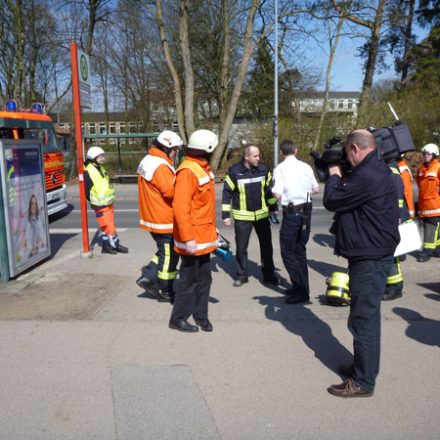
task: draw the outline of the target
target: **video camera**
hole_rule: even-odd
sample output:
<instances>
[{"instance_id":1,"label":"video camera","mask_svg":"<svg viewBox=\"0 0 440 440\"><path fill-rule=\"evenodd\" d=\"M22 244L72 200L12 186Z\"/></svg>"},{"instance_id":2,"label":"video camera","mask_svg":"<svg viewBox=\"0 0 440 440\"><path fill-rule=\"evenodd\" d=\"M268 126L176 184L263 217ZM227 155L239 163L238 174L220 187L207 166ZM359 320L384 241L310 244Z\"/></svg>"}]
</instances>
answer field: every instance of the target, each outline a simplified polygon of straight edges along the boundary
<instances>
[{"instance_id":1,"label":"video camera","mask_svg":"<svg viewBox=\"0 0 440 440\"><path fill-rule=\"evenodd\" d=\"M329 175L328 169L330 165L337 164L341 165L344 173L348 172L350 165L346 159L346 155L343 140L339 137L333 137L324 144L324 152L321 154L314 150L310 152L310 154L314 160L314 164L317 172L318 180L321 182L327 182Z\"/></svg>"},{"instance_id":2,"label":"video camera","mask_svg":"<svg viewBox=\"0 0 440 440\"><path fill-rule=\"evenodd\" d=\"M378 155L386 162L397 160L402 154L410 151L414 151L415 147L410 133L406 124L400 121L389 101L388 104L389 108L397 121L390 127L378 128L371 127L367 129L373 134L376 141ZM341 165L342 173L345 174L350 171L350 165L347 161L343 141L338 137L334 137L328 141L324 146L324 151L321 156L316 150L310 153L313 158L318 177L320 182L324 182L329 178L328 169L329 165L337 164Z\"/></svg>"}]
</instances>

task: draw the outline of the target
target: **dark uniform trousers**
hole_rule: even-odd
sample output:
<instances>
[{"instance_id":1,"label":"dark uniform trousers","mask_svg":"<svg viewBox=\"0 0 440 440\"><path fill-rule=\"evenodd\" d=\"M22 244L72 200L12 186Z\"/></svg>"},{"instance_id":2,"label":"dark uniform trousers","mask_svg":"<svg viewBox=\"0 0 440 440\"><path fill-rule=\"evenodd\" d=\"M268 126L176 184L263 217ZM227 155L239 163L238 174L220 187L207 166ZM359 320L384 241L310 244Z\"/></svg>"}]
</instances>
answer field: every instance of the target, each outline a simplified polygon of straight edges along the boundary
<instances>
[{"instance_id":1,"label":"dark uniform trousers","mask_svg":"<svg viewBox=\"0 0 440 440\"><path fill-rule=\"evenodd\" d=\"M177 266L179 259L179 255L173 250L174 243L172 234L160 234L149 232L156 243L157 249L155 256L142 270L142 275L157 282L157 287L162 290L166 290L171 293L173 292L173 285Z\"/></svg>"},{"instance_id":2,"label":"dark uniform trousers","mask_svg":"<svg viewBox=\"0 0 440 440\"><path fill-rule=\"evenodd\" d=\"M311 206L307 208L291 210L283 207L283 215L282 224L280 230L280 246L282 259L296 293L303 295L309 295L309 282L307 260L306 249L306 245L309 239L311 227Z\"/></svg>"},{"instance_id":3,"label":"dark uniform trousers","mask_svg":"<svg viewBox=\"0 0 440 440\"><path fill-rule=\"evenodd\" d=\"M248 246L251 233L253 228L255 229L259 242L260 248L260 255L262 266L263 277L269 277L274 274L275 268L273 260L273 251L270 224L269 218L265 218L257 221L253 221L235 220L234 223L236 247L237 275L239 279L248 278Z\"/></svg>"},{"instance_id":4,"label":"dark uniform trousers","mask_svg":"<svg viewBox=\"0 0 440 440\"><path fill-rule=\"evenodd\" d=\"M436 256L440 256L440 216L436 217L425 217L421 218L423 225L424 232L423 247L423 251L429 254L431 254L435 252Z\"/></svg>"},{"instance_id":5,"label":"dark uniform trousers","mask_svg":"<svg viewBox=\"0 0 440 440\"><path fill-rule=\"evenodd\" d=\"M349 261L349 288L351 296L348 327L353 336L354 366L354 380L363 390L374 391L375 381L379 371L380 357L380 340L381 334L380 307L386 284L386 280L393 262L393 255L377 260Z\"/></svg>"},{"instance_id":6,"label":"dark uniform trousers","mask_svg":"<svg viewBox=\"0 0 440 440\"><path fill-rule=\"evenodd\" d=\"M182 320L187 320L192 314L195 319L202 320L208 319L208 306L209 294L212 281L210 262L210 254L198 256L189 256L181 255L180 277L177 283L175 299L171 316L171 320L175 321Z\"/></svg>"}]
</instances>

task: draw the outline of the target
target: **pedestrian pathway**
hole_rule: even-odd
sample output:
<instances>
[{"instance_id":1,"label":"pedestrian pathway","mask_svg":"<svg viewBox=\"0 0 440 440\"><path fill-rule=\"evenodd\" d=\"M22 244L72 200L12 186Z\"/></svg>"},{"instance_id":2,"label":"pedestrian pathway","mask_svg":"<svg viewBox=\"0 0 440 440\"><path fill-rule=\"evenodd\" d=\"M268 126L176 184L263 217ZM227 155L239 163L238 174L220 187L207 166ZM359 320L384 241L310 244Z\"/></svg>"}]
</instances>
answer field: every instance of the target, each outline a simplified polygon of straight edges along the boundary
<instances>
[{"instance_id":1,"label":"pedestrian pathway","mask_svg":"<svg viewBox=\"0 0 440 440\"><path fill-rule=\"evenodd\" d=\"M98 250L94 259L80 258L81 238L76 231L54 235L53 257L9 284L0 286L0 390L0 438L9 440L34 439L118 439L220 439L224 440L359 439L439 439L440 435L438 420L440 387L440 290L437 259L421 265L410 255L404 263L405 289L403 298L383 304L381 369L374 398L345 400L328 395L326 387L341 380L335 372L339 364L350 362L352 339L346 327L348 308L324 305L325 280L333 271L345 269L345 261L333 255L327 228L314 229L308 246L312 305L285 305L282 289L265 286L260 281L258 242L253 234L249 250L251 275L249 283L239 288L232 287L234 263L212 258L213 283L209 308L214 329L212 333L183 334L167 328L170 306L154 300L135 284L140 268L154 252L154 243L144 231L128 228L119 234L131 253L124 255L101 255ZM287 278L279 254L278 238L274 229L275 262L281 276ZM233 230L221 228L221 233L233 240Z\"/></svg>"}]
</instances>

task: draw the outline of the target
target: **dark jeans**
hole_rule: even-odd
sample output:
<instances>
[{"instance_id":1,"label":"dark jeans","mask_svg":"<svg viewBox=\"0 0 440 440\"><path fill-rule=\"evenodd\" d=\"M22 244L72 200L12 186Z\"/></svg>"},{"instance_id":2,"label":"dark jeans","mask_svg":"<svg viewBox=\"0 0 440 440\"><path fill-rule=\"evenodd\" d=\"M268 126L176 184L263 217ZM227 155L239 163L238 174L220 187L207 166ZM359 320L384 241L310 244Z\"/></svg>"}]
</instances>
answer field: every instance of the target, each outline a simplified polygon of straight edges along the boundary
<instances>
[{"instance_id":1,"label":"dark jeans","mask_svg":"<svg viewBox=\"0 0 440 440\"><path fill-rule=\"evenodd\" d=\"M309 295L309 282L307 260L306 249L306 245L309 239L310 233L310 228L311 212L304 217L299 213L288 213L286 210L283 214L282 224L280 231L280 246L282 259L294 288L300 293L304 295Z\"/></svg>"},{"instance_id":2,"label":"dark jeans","mask_svg":"<svg viewBox=\"0 0 440 440\"><path fill-rule=\"evenodd\" d=\"M176 284L176 292L173 309L171 315L171 320L187 320L192 314L196 319L203 320L208 319L208 304L210 289L212 282L210 263L210 254L198 256L191 256L181 255L180 278Z\"/></svg>"},{"instance_id":3,"label":"dark jeans","mask_svg":"<svg viewBox=\"0 0 440 440\"><path fill-rule=\"evenodd\" d=\"M235 220L234 225L235 232L236 250L237 274L239 279L248 278L248 253L247 251L250 237L253 227L255 230L259 241L260 249L260 256L263 275L264 277L273 275L275 270L273 259L273 251L269 218L265 218L257 221L253 221Z\"/></svg>"},{"instance_id":4,"label":"dark jeans","mask_svg":"<svg viewBox=\"0 0 440 440\"><path fill-rule=\"evenodd\" d=\"M156 243L157 251L154 258L143 269L142 275L150 279L157 281L157 285L159 289L166 290L171 293L173 292L173 284L176 277L176 269L180 255L176 253L173 248L174 244L172 234L160 234L149 232Z\"/></svg>"},{"instance_id":5,"label":"dark jeans","mask_svg":"<svg viewBox=\"0 0 440 440\"><path fill-rule=\"evenodd\" d=\"M393 255L379 260L349 261L349 288L351 296L350 311L348 322L348 327L353 336L354 364L354 380L363 389L373 391L379 370L380 358L380 348L381 328L380 307L386 284L386 280L393 262Z\"/></svg>"}]
</instances>

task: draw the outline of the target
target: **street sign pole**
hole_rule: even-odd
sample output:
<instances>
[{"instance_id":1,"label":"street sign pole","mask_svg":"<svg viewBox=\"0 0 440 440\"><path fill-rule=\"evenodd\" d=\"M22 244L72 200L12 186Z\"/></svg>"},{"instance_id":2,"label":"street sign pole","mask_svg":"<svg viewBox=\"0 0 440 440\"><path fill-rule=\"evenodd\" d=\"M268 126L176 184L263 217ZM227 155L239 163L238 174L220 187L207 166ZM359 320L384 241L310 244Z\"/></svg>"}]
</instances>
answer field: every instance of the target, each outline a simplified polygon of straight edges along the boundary
<instances>
[{"instance_id":1,"label":"street sign pole","mask_svg":"<svg viewBox=\"0 0 440 440\"><path fill-rule=\"evenodd\" d=\"M83 157L82 138L81 115L81 105L79 84L78 61L78 51L76 42L71 42L70 47L72 79L72 90L74 110L75 131L75 135L77 151L77 160L78 178L80 201L83 246L82 255L85 256L91 256L89 244L87 209L84 180L84 170Z\"/></svg>"},{"instance_id":2,"label":"street sign pole","mask_svg":"<svg viewBox=\"0 0 440 440\"><path fill-rule=\"evenodd\" d=\"M278 115L278 0L275 0L275 35L274 48L275 52L274 65L274 107L273 126L274 148L274 167L278 166L278 124L279 120Z\"/></svg>"}]
</instances>

